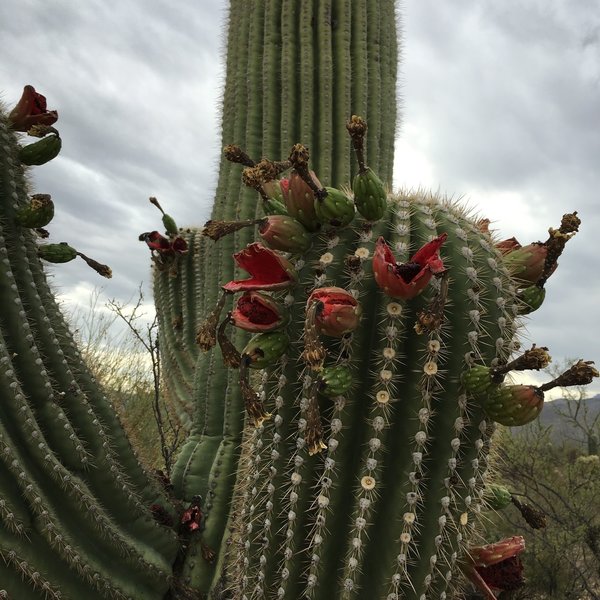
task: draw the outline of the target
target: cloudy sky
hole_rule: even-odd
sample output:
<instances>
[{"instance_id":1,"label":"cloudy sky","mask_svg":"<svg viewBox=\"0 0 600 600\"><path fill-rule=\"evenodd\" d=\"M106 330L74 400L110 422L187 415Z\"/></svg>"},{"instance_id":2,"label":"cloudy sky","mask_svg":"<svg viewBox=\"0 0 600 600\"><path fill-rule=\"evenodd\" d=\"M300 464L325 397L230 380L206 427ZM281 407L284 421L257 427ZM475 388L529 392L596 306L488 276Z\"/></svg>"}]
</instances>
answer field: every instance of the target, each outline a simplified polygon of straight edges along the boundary
<instances>
[{"instance_id":1,"label":"cloudy sky","mask_svg":"<svg viewBox=\"0 0 600 600\"><path fill-rule=\"evenodd\" d=\"M404 45L402 68L403 118L396 151L395 186L425 186L463 199L493 221L503 237L515 236L523 243L545 239L548 226L557 226L563 213L577 209L583 221L581 231L569 244L559 269L547 285L548 298L529 326L530 340L549 347L556 362L568 357L600 360L600 280L596 255L600 226L600 0L516 0L465 2L461 0L407 0L403 1ZM219 151L218 104L222 81L223 24L226 3L206 0L126 0L108 3L103 0L3 0L0 4L0 98L10 107L28 82L47 96L49 108L58 108L63 150L58 159L34 170L35 191L50 193L58 207L51 234L113 268L113 279L105 282L79 260L54 269L53 280L66 302L87 305L94 286L102 286L102 301L112 298L127 302L143 281L150 304L148 251L136 238L139 233L157 228L159 215L146 199L154 194L181 225L202 225L209 215Z\"/></svg>"}]
</instances>

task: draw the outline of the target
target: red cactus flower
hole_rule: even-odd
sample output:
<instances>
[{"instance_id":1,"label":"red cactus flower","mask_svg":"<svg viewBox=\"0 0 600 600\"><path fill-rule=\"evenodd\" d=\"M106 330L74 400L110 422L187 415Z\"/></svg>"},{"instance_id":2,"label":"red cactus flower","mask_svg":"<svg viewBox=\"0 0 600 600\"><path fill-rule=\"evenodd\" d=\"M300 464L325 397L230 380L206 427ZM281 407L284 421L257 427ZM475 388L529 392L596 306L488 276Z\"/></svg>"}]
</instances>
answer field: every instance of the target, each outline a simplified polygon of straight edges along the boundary
<instances>
[{"instance_id":1,"label":"red cactus flower","mask_svg":"<svg viewBox=\"0 0 600 600\"><path fill-rule=\"evenodd\" d=\"M235 326L253 333L265 332L274 330L282 326L287 320L279 304L272 299L271 297L256 291L246 291L238 300L236 306L230 315L231 321Z\"/></svg>"},{"instance_id":2,"label":"red cactus flower","mask_svg":"<svg viewBox=\"0 0 600 600\"><path fill-rule=\"evenodd\" d=\"M250 279L242 280L235 280L227 283L223 287L226 291L233 292L255 290L273 290L286 288L294 284L297 280L297 275L291 263L278 254L256 242L248 245L244 250L232 255L239 267L251 275Z\"/></svg>"},{"instance_id":3,"label":"red cactus flower","mask_svg":"<svg viewBox=\"0 0 600 600\"><path fill-rule=\"evenodd\" d=\"M317 311L316 318L316 325L320 332L331 337L340 337L349 332L355 330L358 326L360 320L361 308L358 302L352 295L342 288L336 287L325 287L314 290L309 297L307 303L307 308L311 306L314 302L318 302L322 305L321 309Z\"/></svg>"},{"instance_id":4,"label":"red cactus flower","mask_svg":"<svg viewBox=\"0 0 600 600\"><path fill-rule=\"evenodd\" d=\"M46 99L43 95L36 92L33 86L28 85L24 87L23 93L19 101L8 117L12 129L16 131L27 132L33 125L42 125L51 126L57 121L58 117L57 111L48 111L46 105Z\"/></svg>"},{"instance_id":5,"label":"red cactus flower","mask_svg":"<svg viewBox=\"0 0 600 600\"><path fill-rule=\"evenodd\" d=\"M445 233L422 246L406 263L397 263L391 250L382 236L377 241L373 261L373 269L376 282L389 296L402 299L410 299L416 297L428 284L433 274L444 272L443 262L439 255L439 250L447 237Z\"/></svg>"},{"instance_id":6,"label":"red cactus flower","mask_svg":"<svg viewBox=\"0 0 600 600\"><path fill-rule=\"evenodd\" d=\"M498 542L479 547L473 547L469 549L469 562L464 569L466 575L485 595L488 600L497 600L492 590L511 591L517 589L523 585L523 567L519 555L525 548L525 539L521 536L514 536Z\"/></svg>"},{"instance_id":7,"label":"red cactus flower","mask_svg":"<svg viewBox=\"0 0 600 600\"><path fill-rule=\"evenodd\" d=\"M151 250L157 251L160 255L179 254L183 254L187 253L187 243L183 238L179 237L172 239L170 239L164 236L157 231L143 233L139 237L139 241L144 241Z\"/></svg>"}]
</instances>

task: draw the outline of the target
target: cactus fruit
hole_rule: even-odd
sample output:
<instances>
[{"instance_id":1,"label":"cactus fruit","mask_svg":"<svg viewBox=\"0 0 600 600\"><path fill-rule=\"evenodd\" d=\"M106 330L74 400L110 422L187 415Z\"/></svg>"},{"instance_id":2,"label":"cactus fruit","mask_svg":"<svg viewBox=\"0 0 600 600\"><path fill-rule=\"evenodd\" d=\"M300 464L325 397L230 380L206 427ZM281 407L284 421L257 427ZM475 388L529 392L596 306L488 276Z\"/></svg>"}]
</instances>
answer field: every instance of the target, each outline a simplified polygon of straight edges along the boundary
<instances>
[{"instance_id":1,"label":"cactus fruit","mask_svg":"<svg viewBox=\"0 0 600 600\"><path fill-rule=\"evenodd\" d=\"M48 134L37 142L28 144L20 149L19 154L19 159L24 165L33 166L38 166L46 163L58 156L62 146L62 141L57 132Z\"/></svg>"}]
</instances>

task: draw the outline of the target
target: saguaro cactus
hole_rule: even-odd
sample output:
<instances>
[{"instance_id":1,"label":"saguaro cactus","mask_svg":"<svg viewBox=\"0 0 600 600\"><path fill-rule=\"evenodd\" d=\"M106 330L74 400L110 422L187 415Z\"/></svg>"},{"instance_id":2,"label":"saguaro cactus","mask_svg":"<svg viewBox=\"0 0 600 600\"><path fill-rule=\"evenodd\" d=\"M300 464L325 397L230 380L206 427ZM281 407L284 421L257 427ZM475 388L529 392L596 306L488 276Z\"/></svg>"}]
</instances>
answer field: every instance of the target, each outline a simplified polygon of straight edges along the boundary
<instances>
[{"instance_id":1,"label":"saguaro cactus","mask_svg":"<svg viewBox=\"0 0 600 600\"><path fill-rule=\"evenodd\" d=\"M105 277L111 270L67 245L41 242L54 205L46 195L29 196L22 164L43 164L61 150L55 112L46 110L45 99L28 86L16 110L0 117L0 334L0 598L202 598L247 600L251 598L447 598L458 595L463 574L488 594L521 582L521 537L481 546L477 537L479 512L495 505L484 491L494 423L515 425L536 417L549 387L585 383L598 374L590 362L580 361L554 381L539 387L506 385L507 371L542 368L550 359L544 347L517 352L521 318L544 302L544 287L566 242L580 226L576 214L567 215L546 241L521 248L514 240L500 242L458 206L434 195L405 193L388 198L383 182L390 182L395 113L396 32L393 1L265 2L231 1L223 127L226 148L212 218L202 230L180 230L163 211L164 236L155 230L139 236L152 250L167 387L189 419L190 435L174 470L172 503L138 464L109 403L84 366L47 285L40 260L63 263L79 256ZM43 137L36 146L22 151L15 131ZM234 274L236 263L249 277Z\"/></svg>"}]
</instances>

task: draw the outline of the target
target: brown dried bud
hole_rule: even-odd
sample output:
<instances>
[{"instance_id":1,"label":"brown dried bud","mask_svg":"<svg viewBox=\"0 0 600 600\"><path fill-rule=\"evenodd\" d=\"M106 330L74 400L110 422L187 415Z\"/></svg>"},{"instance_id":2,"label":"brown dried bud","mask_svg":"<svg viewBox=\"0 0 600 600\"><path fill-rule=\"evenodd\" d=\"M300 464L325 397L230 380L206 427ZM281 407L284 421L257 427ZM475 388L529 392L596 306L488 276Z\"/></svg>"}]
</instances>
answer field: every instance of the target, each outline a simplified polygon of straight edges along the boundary
<instances>
[{"instance_id":1,"label":"brown dried bud","mask_svg":"<svg viewBox=\"0 0 600 600\"><path fill-rule=\"evenodd\" d=\"M106 278L112 278L112 271L109 266L100 263L88 257L81 252L77 252L77 255L83 259L89 266L102 276Z\"/></svg>"},{"instance_id":2,"label":"brown dried bud","mask_svg":"<svg viewBox=\"0 0 600 600\"><path fill-rule=\"evenodd\" d=\"M575 212L563 215L560 226L559 231L564 234L572 233L577 232L581 221L577 215L577 211L573 211Z\"/></svg>"},{"instance_id":3,"label":"brown dried bud","mask_svg":"<svg viewBox=\"0 0 600 600\"><path fill-rule=\"evenodd\" d=\"M253 167L255 163L248 155L246 152L242 150L239 146L235 145L228 145L224 147L224 155L226 159L231 162L241 164L248 167Z\"/></svg>"},{"instance_id":4,"label":"brown dried bud","mask_svg":"<svg viewBox=\"0 0 600 600\"><path fill-rule=\"evenodd\" d=\"M308 403L306 414L306 426L304 438L307 445L308 451L311 456L320 452L327 447L323 440L324 435L317 396L317 384L312 387Z\"/></svg>"},{"instance_id":5,"label":"brown dried bud","mask_svg":"<svg viewBox=\"0 0 600 600\"><path fill-rule=\"evenodd\" d=\"M226 235L233 233L243 228L249 227L263 222L264 219L252 219L254 220L234 221L220 221L210 220L206 222L202 231L203 235L212 239L215 241Z\"/></svg>"},{"instance_id":6,"label":"brown dried bud","mask_svg":"<svg viewBox=\"0 0 600 600\"><path fill-rule=\"evenodd\" d=\"M220 297L216 306L199 328L196 338L196 343L200 346L203 351L207 351L215 346L217 340L216 335L216 331L221 312L224 306L228 292L225 291Z\"/></svg>"},{"instance_id":7,"label":"brown dried bud","mask_svg":"<svg viewBox=\"0 0 600 600\"><path fill-rule=\"evenodd\" d=\"M225 330L227 324L231 322L231 317L232 313L230 312L220 325L217 334L217 338L222 354L225 365L232 368L239 368L241 360L241 356L238 350L227 336Z\"/></svg>"},{"instance_id":8,"label":"brown dried bud","mask_svg":"<svg viewBox=\"0 0 600 600\"><path fill-rule=\"evenodd\" d=\"M251 361L247 355L242 355L240 365L240 375L239 379L240 387L245 404L246 411L248 415L251 424L256 427L260 427L264 421L271 418L271 414L266 411L260 396L250 385L248 368Z\"/></svg>"},{"instance_id":9,"label":"brown dried bud","mask_svg":"<svg viewBox=\"0 0 600 600\"><path fill-rule=\"evenodd\" d=\"M491 375L493 383L500 383L504 379L504 375L510 371L539 370L548 366L552 359L548 353L548 347L536 347L534 343L531 349L527 350L524 354L505 365L497 366L491 370Z\"/></svg>"},{"instance_id":10,"label":"brown dried bud","mask_svg":"<svg viewBox=\"0 0 600 600\"><path fill-rule=\"evenodd\" d=\"M595 362L579 360L566 371L552 381L542 385L539 389L545 391L558 387L564 387L586 385L592 382L593 378L600 376L598 370L592 366Z\"/></svg>"},{"instance_id":11,"label":"brown dried bud","mask_svg":"<svg viewBox=\"0 0 600 600\"><path fill-rule=\"evenodd\" d=\"M512 502L521 513L526 522L534 529L541 529L547 527L547 517L542 511L526 503L521 503L514 495L511 500Z\"/></svg>"},{"instance_id":12,"label":"brown dried bud","mask_svg":"<svg viewBox=\"0 0 600 600\"><path fill-rule=\"evenodd\" d=\"M309 365L311 369L317 371L321 370L327 354L325 349L319 338L319 332L316 321L318 313L323 304L316 301L311 303L307 309L304 332L304 350L302 354L302 359Z\"/></svg>"}]
</instances>

